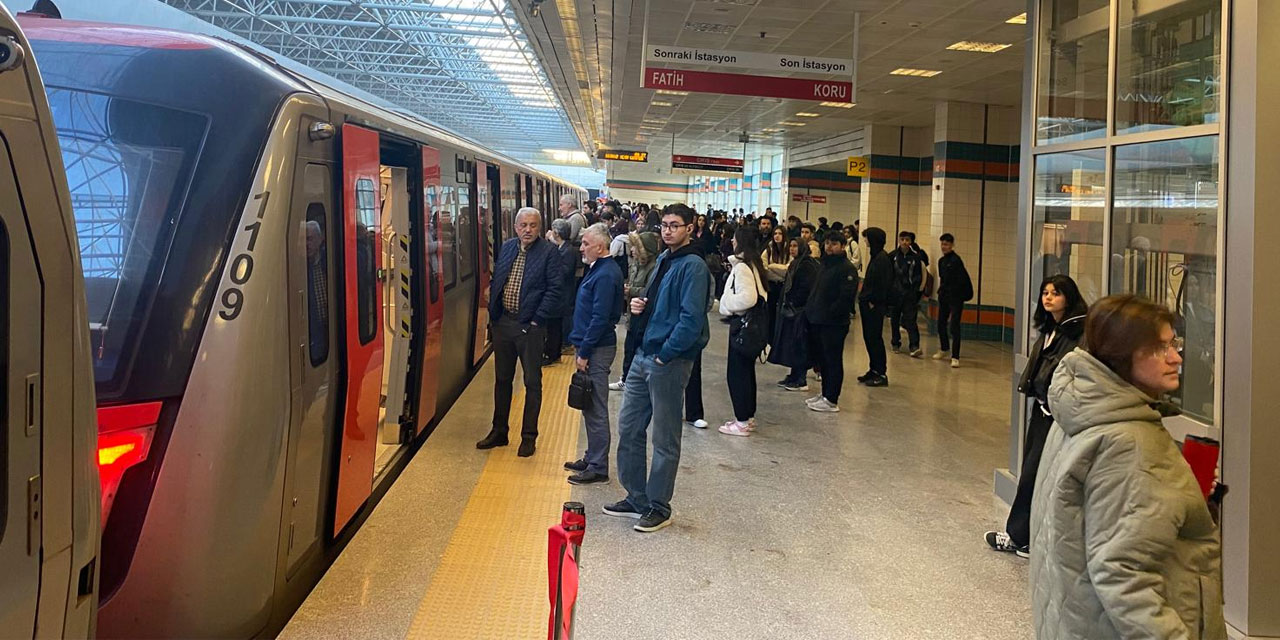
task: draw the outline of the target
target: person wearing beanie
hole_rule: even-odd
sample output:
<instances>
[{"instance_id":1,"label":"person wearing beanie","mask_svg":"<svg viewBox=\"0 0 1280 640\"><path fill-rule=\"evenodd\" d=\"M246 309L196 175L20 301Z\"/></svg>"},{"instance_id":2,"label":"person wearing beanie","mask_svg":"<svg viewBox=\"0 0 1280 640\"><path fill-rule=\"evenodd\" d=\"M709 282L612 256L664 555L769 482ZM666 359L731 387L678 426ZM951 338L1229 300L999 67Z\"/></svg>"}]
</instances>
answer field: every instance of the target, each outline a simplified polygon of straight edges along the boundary
<instances>
[{"instance_id":1,"label":"person wearing beanie","mask_svg":"<svg viewBox=\"0 0 1280 640\"><path fill-rule=\"evenodd\" d=\"M869 227L861 233L867 241L869 257L861 291L858 297L862 320L863 338L870 362L868 371L858 378L858 382L874 387L883 387L888 385L886 354L883 335L884 321L889 309L894 285L894 268L889 256L884 250L887 238L885 231L878 227Z\"/></svg>"}]
</instances>

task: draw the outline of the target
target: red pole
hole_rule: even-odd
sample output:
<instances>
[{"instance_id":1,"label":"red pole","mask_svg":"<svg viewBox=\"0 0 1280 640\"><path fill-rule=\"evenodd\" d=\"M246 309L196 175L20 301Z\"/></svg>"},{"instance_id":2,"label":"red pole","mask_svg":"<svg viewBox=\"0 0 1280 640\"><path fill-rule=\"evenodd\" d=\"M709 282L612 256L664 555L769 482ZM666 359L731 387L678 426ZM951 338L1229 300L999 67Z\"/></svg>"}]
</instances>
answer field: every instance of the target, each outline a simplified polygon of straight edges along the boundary
<instances>
[{"instance_id":1,"label":"red pole","mask_svg":"<svg viewBox=\"0 0 1280 640\"><path fill-rule=\"evenodd\" d=\"M550 607L548 640L571 640L573 633L573 624L578 587L579 570L578 565L581 544L585 533L585 506L579 502L566 502L563 506L561 523L548 529L548 571Z\"/></svg>"}]
</instances>

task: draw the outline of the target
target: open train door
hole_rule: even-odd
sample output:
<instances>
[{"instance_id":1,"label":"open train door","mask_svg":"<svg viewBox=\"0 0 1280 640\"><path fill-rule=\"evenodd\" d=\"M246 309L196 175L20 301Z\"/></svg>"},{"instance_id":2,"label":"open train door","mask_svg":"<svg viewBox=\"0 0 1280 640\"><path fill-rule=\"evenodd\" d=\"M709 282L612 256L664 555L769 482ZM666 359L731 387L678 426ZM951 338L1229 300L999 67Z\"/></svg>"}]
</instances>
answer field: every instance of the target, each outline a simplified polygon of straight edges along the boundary
<instances>
[{"instance_id":1,"label":"open train door","mask_svg":"<svg viewBox=\"0 0 1280 640\"><path fill-rule=\"evenodd\" d=\"M421 433L436 415L438 397L439 364L443 343L442 339L444 303L443 297L444 286L442 264L442 246L439 233L439 217L442 206L440 156L439 150L424 146L421 150L423 187L422 227L425 231L425 242L421 242L425 277L415 279L424 290L421 294L426 306L425 323L425 346L422 351L421 383L417 414L417 433Z\"/></svg>"},{"instance_id":2,"label":"open train door","mask_svg":"<svg viewBox=\"0 0 1280 640\"><path fill-rule=\"evenodd\" d=\"M0 409L5 419L0 449L0 616L0 636L92 638L97 611L97 561L100 526L99 477L95 462L97 428L84 287L69 193L44 89L29 47L12 16L0 5L0 306ZM96 450L98 462L129 454L122 442L121 448Z\"/></svg>"},{"instance_id":3,"label":"open train door","mask_svg":"<svg viewBox=\"0 0 1280 640\"><path fill-rule=\"evenodd\" d=\"M378 132L344 123L341 135L343 187L342 230L344 289L344 334L346 375L345 400L341 432L333 533L336 537L371 494L380 413L383 358L382 310L378 272L381 243L379 212L380 157Z\"/></svg>"},{"instance_id":4,"label":"open train door","mask_svg":"<svg viewBox=\"0 0 1280 640\"><path fill-rule=\"evenodd\" d=\"M490 284L492 279L495 261L494 211L493 202L497 185L493 184L490 165L480 160L475 160L475 171L477 223L476 228L479 266L476 287L476 320L472 356L472 365L478 365L490 346L489 323Z\"/></svg>"}]
</instances>

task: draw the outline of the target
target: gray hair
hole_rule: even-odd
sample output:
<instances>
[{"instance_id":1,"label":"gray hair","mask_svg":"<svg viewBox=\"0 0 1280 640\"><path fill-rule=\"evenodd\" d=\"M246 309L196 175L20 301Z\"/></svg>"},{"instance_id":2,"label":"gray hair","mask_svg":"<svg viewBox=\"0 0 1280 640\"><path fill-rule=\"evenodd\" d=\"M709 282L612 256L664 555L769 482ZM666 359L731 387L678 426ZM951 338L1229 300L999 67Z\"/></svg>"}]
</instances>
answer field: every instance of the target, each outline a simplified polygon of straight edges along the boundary
<instances>
[{"instance_id":1,"label":"gray hair","mask_svg":"<svg viewBox=\"0 0 1280 640\"><path fill-rule=\"evenodd\" d=\"M559 202L562 204L571 204L577 207L577 199L574 195L569 193L565 193L560 196Z\"/></svg>"},{"instance_id":2,"label":"gray hair","mask_svg":"<svg viewBox=\"0 0 1280 640\"><path fill-rule=\"evenodd\" d=\"M558 218L552 221L551 226L552 231L555 233L564 241L569 241L572 233L572 226L565 218Z\"/></svg>"},{"instance_id":3,"label":"gray hair","mask_svg":"<svg viewBox=\"0 0 1280 640\"><path fill-rule=\"evenodd\" d=\"M513 224L518 224L522 216L531 215L537 218L540 224L539 227L541 228L542 215L536 208L530 207L522 207L517 212L513 220Z\"/></svg>"},{"instance_id":4,"label":"gray hair","mask_svg":"<svg viewBox=\"0 0 1280 640\"><path fill-rule=\"evenodd\" d=\"M597 235L607 243L613 239L608 226L602 222L598 222L591 225L581 232L584 239L588 234Z\"/></svg>"}]
</instances>

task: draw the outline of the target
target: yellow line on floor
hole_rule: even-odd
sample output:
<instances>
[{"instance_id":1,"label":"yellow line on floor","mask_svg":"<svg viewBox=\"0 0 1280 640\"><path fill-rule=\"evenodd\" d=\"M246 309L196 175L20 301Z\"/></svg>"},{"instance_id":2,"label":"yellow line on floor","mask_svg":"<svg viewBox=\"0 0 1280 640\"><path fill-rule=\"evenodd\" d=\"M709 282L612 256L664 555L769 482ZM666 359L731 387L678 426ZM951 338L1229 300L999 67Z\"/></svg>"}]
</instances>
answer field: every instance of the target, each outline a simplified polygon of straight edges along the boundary
<instances>
[{"instance_id":1,"label":"yellow line on floor","mask_svg":"<svg viewBox=\"0 0 1280 640\"><path fill-rule=\"evenodd\" d=\"M513 403L511 445L492 450L406 636L411 639L449 640L490 639L500 640L545 639L549 607L546 569L547 528L559 522L562 504L571 497L562 464L578 455L579 413L564 403L572 368L567 362L543 369L543 400L536 454L529 459L516 456L524 394L523 386L517 389ZM485 430L476 430L476 439L483 437Z\"/></svg>"}]
</instances>

